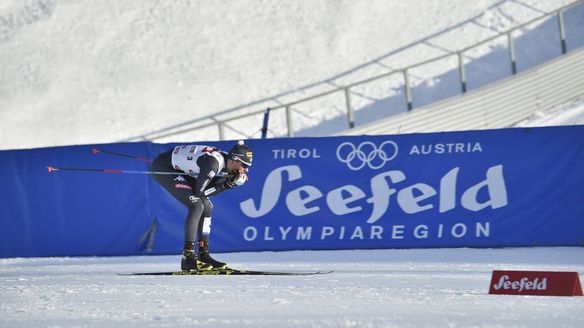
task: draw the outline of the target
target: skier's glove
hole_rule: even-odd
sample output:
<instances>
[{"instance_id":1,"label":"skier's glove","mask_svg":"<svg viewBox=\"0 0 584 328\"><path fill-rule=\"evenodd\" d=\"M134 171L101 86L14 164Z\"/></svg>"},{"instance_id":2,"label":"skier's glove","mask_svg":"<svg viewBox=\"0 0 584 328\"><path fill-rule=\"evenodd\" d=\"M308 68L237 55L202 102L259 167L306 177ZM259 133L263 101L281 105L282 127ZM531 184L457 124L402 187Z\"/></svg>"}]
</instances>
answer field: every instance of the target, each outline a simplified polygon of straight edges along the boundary
<instances>
[{"instance_id":1,"label":"skier's glove","mask_svg":"<svg viewBox=\"0 0 584 328\"><path fill-rule=\"evenodd\" d=\"M237 170L231 170L226 176L225 186L230 189L233 188L243 185L248 179L246 174Z\"/></svg>"}]
</instances>

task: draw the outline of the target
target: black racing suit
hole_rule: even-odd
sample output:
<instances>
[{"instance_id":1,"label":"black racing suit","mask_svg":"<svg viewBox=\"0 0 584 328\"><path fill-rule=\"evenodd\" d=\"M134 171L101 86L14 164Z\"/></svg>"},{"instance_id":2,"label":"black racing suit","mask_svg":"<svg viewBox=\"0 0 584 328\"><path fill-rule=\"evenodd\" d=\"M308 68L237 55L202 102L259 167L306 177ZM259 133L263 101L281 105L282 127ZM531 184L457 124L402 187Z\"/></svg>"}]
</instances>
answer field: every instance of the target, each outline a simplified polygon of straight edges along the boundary
<instances>
[{"instance_id":1,"label":"black racing suit","mask_svg":"<svg viewBox=\"0 0 584 328\"><path fill-rule=\"evenodd\" d=\"M210 230L210 223L212 216L213 205L209 198L235 186L227 181L225 177L226 167L220 173L218 162L214 157L204 154L196 159L196 163L200 170L197 177L182 175L154 175L154 179L181 203L187 207L188 211L185 223L184 235L185 247L189 245L194 246L197 239L199 240L199 252L207 252ZM159 155L152 163L151 168L154 171L176 172L183 174L186 172L175 169L172 164L172 157L173 149ZM221 154L224 158L226 154Z\"/></svg>"}]
</instances>

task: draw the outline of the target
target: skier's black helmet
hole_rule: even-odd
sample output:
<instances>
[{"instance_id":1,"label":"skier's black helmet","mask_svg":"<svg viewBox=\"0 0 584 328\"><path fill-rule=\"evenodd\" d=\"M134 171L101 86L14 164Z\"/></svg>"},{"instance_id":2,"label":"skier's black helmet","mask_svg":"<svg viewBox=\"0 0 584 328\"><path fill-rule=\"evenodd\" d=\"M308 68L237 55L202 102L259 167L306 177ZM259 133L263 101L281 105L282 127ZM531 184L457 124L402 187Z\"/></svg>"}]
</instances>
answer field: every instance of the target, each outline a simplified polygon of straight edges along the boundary
<instances>
[{"instance_id":1,"label":"skier's black helmet","mask_svg":"<svg viewBox=\"0 0 584 328\"><path fill-rule=\"evenodd\" d=\"M235 161L241 162L245 168L246 168L252 165L253 156L253 152L250 148L246 146L241 139L228 153L228 158Z\"/></svg>"}]
</instances>

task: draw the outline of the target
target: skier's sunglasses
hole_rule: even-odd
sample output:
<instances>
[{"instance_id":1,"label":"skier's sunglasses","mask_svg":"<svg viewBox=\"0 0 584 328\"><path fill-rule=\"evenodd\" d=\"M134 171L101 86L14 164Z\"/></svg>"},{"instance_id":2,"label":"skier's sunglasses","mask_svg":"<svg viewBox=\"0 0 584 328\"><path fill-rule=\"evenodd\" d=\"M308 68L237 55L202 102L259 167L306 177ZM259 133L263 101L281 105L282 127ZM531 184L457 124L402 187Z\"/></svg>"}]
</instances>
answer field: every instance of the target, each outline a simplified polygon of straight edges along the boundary
<instances>
[{"instance_id":1,"label":"skier's sunglasses","mask_svg":"<svg viewBox=\"0 0 584 328\"><path fill-rule=\"evenodd\" d=\"M235 160L240 163L242 167L247 169L248 168L252 165L248 165L248 164L243 162L241 159L237 158Z\"/></svg>"}]
</instances>

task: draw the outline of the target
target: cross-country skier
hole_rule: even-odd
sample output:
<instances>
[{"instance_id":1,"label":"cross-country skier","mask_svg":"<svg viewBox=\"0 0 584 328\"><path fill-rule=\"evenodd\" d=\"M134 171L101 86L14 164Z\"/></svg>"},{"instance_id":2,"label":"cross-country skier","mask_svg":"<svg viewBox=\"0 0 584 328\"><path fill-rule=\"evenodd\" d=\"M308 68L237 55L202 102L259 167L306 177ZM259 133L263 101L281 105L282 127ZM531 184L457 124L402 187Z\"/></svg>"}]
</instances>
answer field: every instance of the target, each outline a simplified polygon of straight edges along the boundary
<instances>
[{"instance_id":1,"label":"cross-country skier","mask_svg":"<svg viewBox=\"0 0 584 328\"><path fill-rule=\"evenodd\" d=\"M203 145L178 146L173 149L159 155L153 162L150 168L154 171L175 171L179 173L188 173L190 176L180 175L154 175L155 180L179 201L188 208L184 233L184 245L181 266L182 271L201 271L226 269L228 265L212 258L209 253L209 239L213 206L209 198L217 195L223 191L241 186L247 181L247 172L252 163L253 154L251 149L246 146L243 141L240 141L227 153L215 147ZM196 243L198 239L198 253L196 249Z\"/></svg>"}]
</instances>

